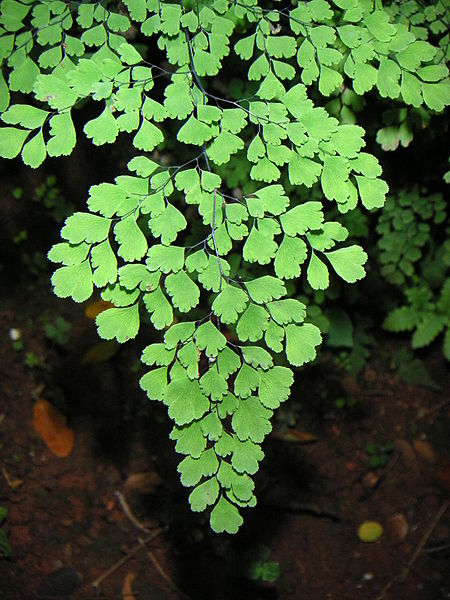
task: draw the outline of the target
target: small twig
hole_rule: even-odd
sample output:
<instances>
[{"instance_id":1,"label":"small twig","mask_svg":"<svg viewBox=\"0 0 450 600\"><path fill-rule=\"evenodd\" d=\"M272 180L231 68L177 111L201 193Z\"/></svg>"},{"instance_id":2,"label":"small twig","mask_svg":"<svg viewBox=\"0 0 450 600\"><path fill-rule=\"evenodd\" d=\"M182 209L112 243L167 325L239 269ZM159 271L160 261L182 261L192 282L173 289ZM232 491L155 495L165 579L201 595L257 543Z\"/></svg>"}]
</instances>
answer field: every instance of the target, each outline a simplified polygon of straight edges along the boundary
<instances>
[{"instance_id":1,"label":"small twig","mask_svg":"<svg viewBox=\"0 0 450 600\"><path fill-rule=\"evenodd\" d=\"M417 559L423 551L424 547L438 523L445 513L450 504L450 500L446 500L437 512L430 525L425 532L409 561L406 567L393 579L385 586L379 596L377 596L376 600L384 600L387 592L397 583L403 583L408 576L413 566Z\"/></svg>"},{"instance_id":2,"label":"small twig","mask_svg":"<svg viewBox=\"0 0 450 600\"><path fill-rule=\"evenodd\" d=\"M92 583L92 587L98 589L102 582L116 571L127 562L150 542L163 532L163 529L157 529L150 535L146 538L142 540L135 546L123 557L115 563L105 572L101 575Z\"/></svg>"},{"instance_id":3,"label":"small twig","mask_svg":"<svg viewBox=\"0 0 450 600\"><path fill-rule=\"evenodd\" d=\"M437 512L433 520L428 528L424 534L420 542L411 558L401 574L400 581L403 582L405 581L413 565L419 556L427 542L429 538L450 504L450 500L446 500Z\"/></svg>"},{"instance_id":4,"label":"small twig","mask_svg":"<svg viewBox=\"0 0 450 600\"><path fill-rule=\"evenodd\" d=\"M172 590L179 595L187 600L190 600L188 596L183 592L179 589L160 564L152 552L149 549L147 552L148 556L152 562L158 572L161 576L166 582Z\"/></svg>"},{"instance_id":5,"label":"small twig","mask_svg":"<svg viewBox=\"0 0 450 600\"><path fill-rule=\"evenodd\" d=\"M440 544L440 545L427 548L422 549L422 554L433 554L441 552L450 549L450 543L445 543L447 544Z\"/></svg>"},{"instance_id":6,"label":"small twig","mask_svg":"<svg viewBox=\"0 0 450 600\"><path fill-rule=\"evenodd\" d=\"M150 530L146 527L135 517L130 508L125 498L117 489L114 493L118 500L121 508L126 516L135 527L140 530L148 533Z\"/></svg>"}]
</instances>

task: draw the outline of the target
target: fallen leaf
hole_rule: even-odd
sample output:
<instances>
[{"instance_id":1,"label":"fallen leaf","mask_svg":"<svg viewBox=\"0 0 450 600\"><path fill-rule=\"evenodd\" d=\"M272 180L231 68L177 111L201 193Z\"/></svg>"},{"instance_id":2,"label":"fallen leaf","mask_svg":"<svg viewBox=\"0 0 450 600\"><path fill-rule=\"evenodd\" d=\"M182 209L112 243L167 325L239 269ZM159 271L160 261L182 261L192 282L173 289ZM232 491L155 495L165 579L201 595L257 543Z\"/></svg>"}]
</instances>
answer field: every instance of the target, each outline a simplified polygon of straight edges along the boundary
<instances>
[{"instance_id":1,"label":"fallen leaf","mask_svg":"<svg viewBox=\"0 0 450 600\"><path fill-rule=\"evenodd\" d=\"M274 431L271 436L279 440L292 443L311 443L317 441L318 437L314 435L307 432L303 432L292 429L285 431Z\"/></svg>"},{"instance_id":2,"label":"fallen leaf","mask_svg":"<svg viewBox=\"0 0 450 600\"><path fill-rule=\"evenodd\" d=\"M382 536L383 532L383 528L379 522L373 521L367 521L363 522L358 529L357 534L359 538L362 542L369 543L376 542Z\"/></svg>"},{"instance_id":3,"label":"fallen leaf","mask_svg":"<svg viewBox=\"0 0 450 600\"><path fill-rule=\"evenodd\" d=\"M431 464L436 462L436 455L434 450L428 442L420 440L414 440L413 445L417 455L421 458L426 462Z\"/></svg>"},{"instance_id":4,"label":"fallen leaf","mask_svg":"<svg viewBox=\"0 0 450 600\"><path fill-rule=\"evenodd\" d=\"M120 347L118 343L113 340L102 342L98 343L93 346L86 352L81 361L81 364L85 365L98 364L106 362L116 355Z\"/></svg>"},{"instance_id":5,"label":"fallen leaf","mask_svg":"<svg viewBox=\"0 0 450 600\"><path fill-rule=\"evenodd\" d=\"M409 525L407 521L405 516L401 513L397 513L390 517L387 523L387 530L390 538L392 542L397 543L401 543L406 537L408 533L409 529Z\"/></svg>"},{"instance_id":6,"label":"fallen leaf","mask_svg":"<svg viewBox=\"0 0 450 600\"><path fill-rule=\"evenodd\" d=\"M44 399L40 399L35 404L33 410L33 427L36 432L41 438L50 451L56 456L60 458L66 457L72 452L74 441L74 434L72 430L67 427L65 418L57 409Z\"/></svg>"},{"instance_id":7,"label":"fallen leaf","mask_svg":"<svg viewBox=\"0 0 450 600\"><path fill-rule=\"evenodd\" d=\"M88 304L85 309L85 316L89 319L94 320L97 316L99 314L105 310L115 307L111 302L100 299L100 300L95 301Z\"/></svg>"},{"instance_id":8,"label":"fallen leaf","mask_svg":"<svg viewBox=\"0 0 450 600\"><path fill-rule=\"evenodd\" d=\"M149 495L154 493L161 482L160 476L155 471L150 471L148 472L135 473L128 476L125 482L124 486L127 490L139 493L145 495Z\"/></svg>"},{"instance_id":9,"label":"fallen leaf","mask_svg":"<svg viewBox=\"0 0 450 600\"><path fill-rule=\"evenodd\" d=\"M128 572L125 577L122 587L122 594L123 600L136 600L132 590L132 585L136 577L136 573Z\"/></svg>"}]
</instances>

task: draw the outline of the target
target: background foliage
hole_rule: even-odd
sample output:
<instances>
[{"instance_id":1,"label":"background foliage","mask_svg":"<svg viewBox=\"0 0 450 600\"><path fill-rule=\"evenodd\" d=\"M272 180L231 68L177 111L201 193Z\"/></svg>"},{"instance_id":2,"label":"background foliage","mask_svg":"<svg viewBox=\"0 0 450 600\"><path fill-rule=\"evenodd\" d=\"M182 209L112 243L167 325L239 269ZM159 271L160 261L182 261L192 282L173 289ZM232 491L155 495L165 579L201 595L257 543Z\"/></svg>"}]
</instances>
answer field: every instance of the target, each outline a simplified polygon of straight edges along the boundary
<instances>
[{"instance_id":1,"label":"background foliage","mask_svg":"<svg viewBox=\"0 0 450 600\"><path fill-rule=\"evenodd\" d=\"M70 156L82 131L95 146L131 141L128 172L91 187L86 210L69 215L48 258L59 266L51 278L56 295L83 303L98 287L102 298L114 305L97 316L98 335L123 343L137 335L141 325L148 322L163 335L142 352L142 362L150 367L139 383L150 399L164 403L173 422L171 437L183 458L178 467L183 485L193 488L188 499L193 511L209 510L213 531L235 533L243 522L239 509L256 505L253 477L264 454L260 444L271 430L272 413L289 397L294 368L313 360L325 332L336 346L351 346L364 335L342 342L351 317L338 306L348 284L363 279L368 256L363 247L377 246L381 274L404 294L405 305L393 307L384 324L390 331L414 330L412 347L423 347L446 329L445 352L448 358L448 242L430 237L430 226L444 224L445 207L440 194L405 187L390 197L375 226L372 214L384 206L388 189L375 154L366 151L366 129L385 151L407 146L450 100L448 76L448 2L421 3L360 0L315 0L291 3L226 0L172 3L155 0L83 2L1 0L0 52L4 66L0 83L0 157L21 157L25 164L37 169L47 157Z\"/></svg>"}]
</instances>

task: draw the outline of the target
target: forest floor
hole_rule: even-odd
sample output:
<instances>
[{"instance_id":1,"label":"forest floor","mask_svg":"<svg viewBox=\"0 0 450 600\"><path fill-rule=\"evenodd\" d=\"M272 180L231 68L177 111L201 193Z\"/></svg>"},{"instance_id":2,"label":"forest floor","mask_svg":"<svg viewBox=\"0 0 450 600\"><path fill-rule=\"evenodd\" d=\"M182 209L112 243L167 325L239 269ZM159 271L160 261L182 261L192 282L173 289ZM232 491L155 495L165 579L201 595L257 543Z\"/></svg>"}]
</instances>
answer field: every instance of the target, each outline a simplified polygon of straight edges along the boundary
<instances>
[{"instance_id":1,"label":"forest floor","mask_svg":"<svg viewBox=\"0 0 450 600\"><path fill-rule=\"evenodd\" d=\"M0 558L0 599L27 600L32 598L152 600L187 598L194 600L384 600L437 600L450 598L448 559L450 555L450 494L448 370L438 348L423 358L439 389L403 384L388 360L400 342L382 336L357 381L338 369L326 353L312 366L297 373L288 432L279 421L277 433L269 436L263 446L266 456L256 477L257 507L244 513L245 524L236 536L214 535L204 516L189 512L188 491L181 486L176 470L178 458L168 437L170 426L162 406L150 405L138 386L140 352L146 341L132 342L119 349L110 344L100 346L93 321L86 316L86 306L54 298L47 273L23 264L12 253L4 267L0 293L0 505L9 511L1 526L10 542L11 557ZM382 524L383 533L376 543L364 543L357 537L358 526L368 519ZM48 439L56 422L63 439L63 449ZM13 284L15 270L25 273ZM371 465L371 457L378 456L379 467ZM41 438L47 428L47 445Z\"/></svg>"}]
</instances>

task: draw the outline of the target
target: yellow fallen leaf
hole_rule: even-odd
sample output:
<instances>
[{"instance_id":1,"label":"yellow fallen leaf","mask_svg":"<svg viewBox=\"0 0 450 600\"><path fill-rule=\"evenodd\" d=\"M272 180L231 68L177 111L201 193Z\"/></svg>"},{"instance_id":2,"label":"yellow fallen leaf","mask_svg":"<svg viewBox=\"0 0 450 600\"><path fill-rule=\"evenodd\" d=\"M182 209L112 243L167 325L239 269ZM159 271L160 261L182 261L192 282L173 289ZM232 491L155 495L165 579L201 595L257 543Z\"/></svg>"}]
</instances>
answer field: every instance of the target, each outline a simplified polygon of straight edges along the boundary
<instances>
[{"instance_id":1,"label":"yellow fallen leaf","mask_svg":"<svg viewBox=\"0 0 450 600\"><path fill-rule=\"evenodd\" d=\"M382 536L383 532L383 528L379 522L369 520L365 521L359 526L357 534L359 538L362 542L369 543L376 542Z\"/></svg>"},{"instance_id":2,"label":"yellow fallen leaf","mask_svg":"<svg viewBox=\"0 0 450 600\"><path fill-rule=\"evenodd\" d=\"M85 309L85 316L89 319L94 320L97 316L99 314L105 310L115 307L111 302L100 299L100 300L95 301L88 304Z\"/></svg>"},{"instance_id":3,"label":"yellow fallen leaf","mask_svg":"<svg viewBox=\"0 0 450 600\"><path fill-rule=\"evenodd\" d=\"M105 362L117 354L120 347L118 343L113 340L109 341L103 342L98 343L93 346L86 352L81 361L82 365L99 364Z\"/></svg>"},{"instance_id":4,"label":"yellow fallen leaf","mask_svg":"<svg viewBox=\"0 0 450 600\"><path fill-rule=\"evenodd\" d=\"M72 452L74 441L74 434L72 430L67 427L65 418L57 409L44 399L40 399L35 404L33 410L33 427L36 432L41 438L50 451L56 456L60 458L66 457Z\"/></svg>"}]
</instances>

